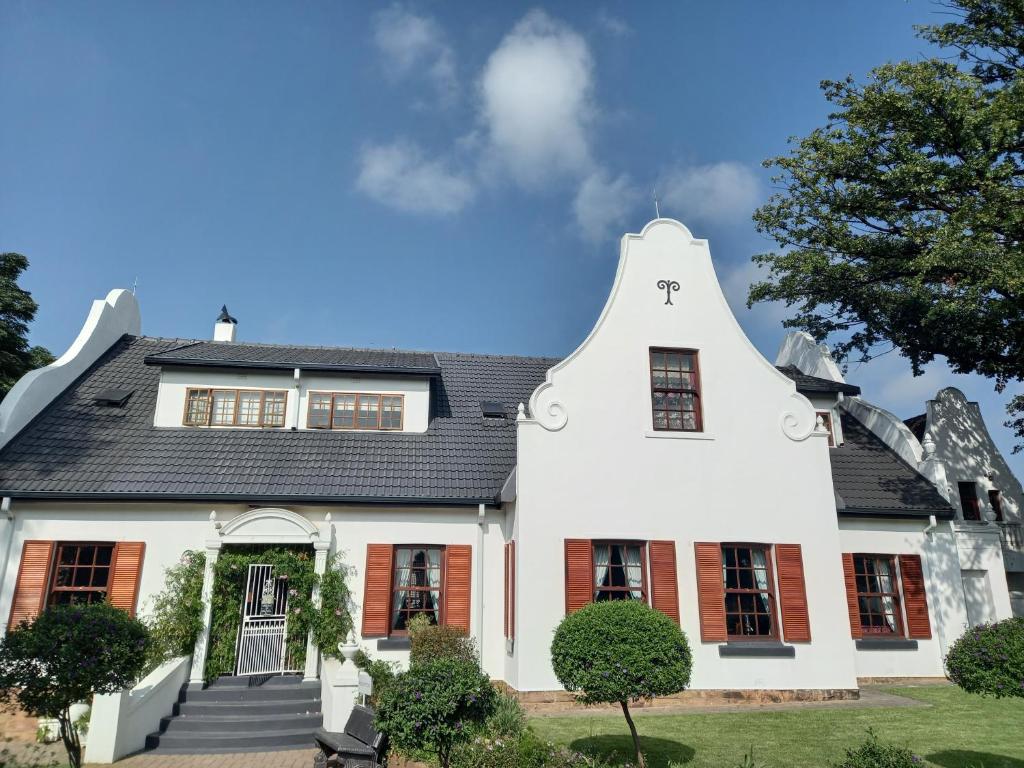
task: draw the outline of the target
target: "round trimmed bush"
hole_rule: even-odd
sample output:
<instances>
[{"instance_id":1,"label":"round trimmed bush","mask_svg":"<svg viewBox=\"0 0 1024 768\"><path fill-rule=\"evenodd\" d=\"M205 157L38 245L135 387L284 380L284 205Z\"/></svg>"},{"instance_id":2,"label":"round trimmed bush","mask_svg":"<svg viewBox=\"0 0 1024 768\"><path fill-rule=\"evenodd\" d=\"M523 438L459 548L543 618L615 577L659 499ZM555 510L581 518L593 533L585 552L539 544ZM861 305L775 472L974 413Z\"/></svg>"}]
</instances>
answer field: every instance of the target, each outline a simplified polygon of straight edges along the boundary
<instances>
[{"instance_id":1,"label":"round trimmed bush","mask_svg":"<svg viewBox=\"0 0 1024 768\"><path fill-rule=\"evenodd\" d=\"M980 625L969 629L952 646L946 658L946 664L950 679L966 692L999 697L1024 697L1024 617L1016 617L996 623Z\"/></svg>"},{"instance_id":2,"label":"round trimmed bush","mask_svg":"<svg viewBox=\"0 0 1024 768\"><path fill-rule=\"evenodd\" d=\"M470 740L491 713L495 705L495 692L487 676L483 674L474 662L452 657L440 657L432 660L416 662L405 672L398 675L381 694L376 712L377 727L386 733L397 748L410 751L425 750L435 753L442 768L449 768L453 747Z\"/></svg>"},{"instance_id":3,"label":"round trimmed bush","mask_svg":"<svg viewBox=\"0 0 1024 768\"><path fill-rule=\"evenodd\" d=\"M552 663L556 675L566 690L577 693L579 701L586 704L619 703L633 737L638 765L644 765L638 737L628 707L628 702L680 692L690 683L692 656L685 634L671 618L639 601L623 600L593 603L564 618L555 633L551 648Z\"/></svg>"}]
</instances>

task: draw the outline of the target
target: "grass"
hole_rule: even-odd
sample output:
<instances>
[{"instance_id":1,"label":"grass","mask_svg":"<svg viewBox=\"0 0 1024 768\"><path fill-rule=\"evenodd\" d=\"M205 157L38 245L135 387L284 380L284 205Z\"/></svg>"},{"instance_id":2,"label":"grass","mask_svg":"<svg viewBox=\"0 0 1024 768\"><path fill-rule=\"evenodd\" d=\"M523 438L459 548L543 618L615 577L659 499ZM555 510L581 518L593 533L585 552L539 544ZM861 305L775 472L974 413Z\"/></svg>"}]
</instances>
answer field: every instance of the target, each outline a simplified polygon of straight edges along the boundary
<instances>
[{"instance_id":1,"label":"grass","mask_svg":"<svg viewBox=\"0 0 1024 768\"><path fill-rule=\"evenodd\" d=\"M646 714L641 709L635 718L650 768L667 768L671 764L688 768L729 768L739 764L744 753L753 745L756 760L772 768L826 768L843 757L844 748L860 743L871 726L882 740L906 746L925 759L927 765L942 768L1024 768L1024 699L992 699L969 695L952 686L929 686L916 688L891 688L889 692L926 703L928 707L837 709L807 709L672 715ZM625 762L631 754L631 742L624 718L602 715L531 719L531 726L541 738Z\"/></svg>"}]
</instances>

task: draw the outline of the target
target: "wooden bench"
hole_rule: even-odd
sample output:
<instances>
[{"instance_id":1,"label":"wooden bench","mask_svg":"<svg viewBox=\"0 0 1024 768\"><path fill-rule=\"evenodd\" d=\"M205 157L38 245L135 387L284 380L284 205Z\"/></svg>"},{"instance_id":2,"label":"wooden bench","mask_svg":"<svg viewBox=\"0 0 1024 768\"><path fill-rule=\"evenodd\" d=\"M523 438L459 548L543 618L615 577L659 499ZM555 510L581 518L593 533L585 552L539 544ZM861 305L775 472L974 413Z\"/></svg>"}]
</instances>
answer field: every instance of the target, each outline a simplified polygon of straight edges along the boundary
<instances>
[{"instance_id":1,"label":"wooden bench","mask_svg":"<svg viewBox=\"0 0 1024 768\"><path fill-rule=\"evenodd\" d=\"M325 768L336 766L340 768L383 768L387 762L387 736L375 729L373 709L360 705L355 705L342 733L330 732L320 727L314 734L315 743L318 751L314 758L314 768Z\"/></svg>"}]
</instances>

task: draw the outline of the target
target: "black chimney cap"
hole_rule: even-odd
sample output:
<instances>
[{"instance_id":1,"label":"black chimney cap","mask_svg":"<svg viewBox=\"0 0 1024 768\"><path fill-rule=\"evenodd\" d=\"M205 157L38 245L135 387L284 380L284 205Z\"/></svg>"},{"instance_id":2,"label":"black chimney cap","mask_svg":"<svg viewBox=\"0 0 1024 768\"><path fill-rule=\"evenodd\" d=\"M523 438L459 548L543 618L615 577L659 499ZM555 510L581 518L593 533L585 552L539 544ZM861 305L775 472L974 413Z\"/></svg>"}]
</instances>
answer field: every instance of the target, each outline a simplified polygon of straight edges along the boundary
<instances>
[{"instance_id":1,"label":"black chimney cap","mask_svg":"<svg viewBox=\"0 0 1024 768\"><path fill-rule=\"evenodd\" d=\"M237 320L229 314L226 305L222 305L222 309L217 319L217 322L224 322L228 323L237 324Z\"/></svg>"}]
</instances>

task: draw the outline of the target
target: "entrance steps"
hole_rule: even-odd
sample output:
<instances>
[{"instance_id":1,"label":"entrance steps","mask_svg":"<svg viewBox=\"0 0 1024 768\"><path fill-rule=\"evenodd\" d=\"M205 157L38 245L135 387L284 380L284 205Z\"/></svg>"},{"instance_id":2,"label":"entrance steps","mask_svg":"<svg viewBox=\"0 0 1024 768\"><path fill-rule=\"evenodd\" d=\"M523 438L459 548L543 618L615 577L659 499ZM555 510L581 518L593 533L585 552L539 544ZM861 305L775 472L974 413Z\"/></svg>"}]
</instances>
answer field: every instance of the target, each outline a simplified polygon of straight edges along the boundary
<instances>
[{"instance_id":1,"label":"entrance steps","mask_svg":"<svg viewBox=\"0 0 1024 768\"><path fill-rule=\"evenodd\" d=\"M161 719L160 730L147 736L146 749L158 754L207 754L278 750L313 746L313 732L322 725L320 681L304 683L298 675L277 675L246 677L221 677L200 691L183 687L172 716Z\"/></svg>"}]
</instances>

